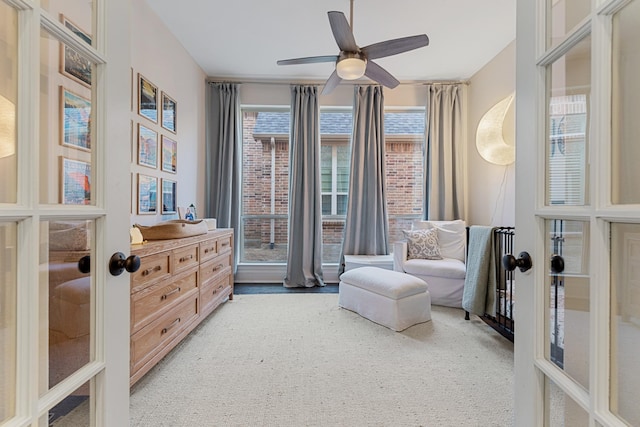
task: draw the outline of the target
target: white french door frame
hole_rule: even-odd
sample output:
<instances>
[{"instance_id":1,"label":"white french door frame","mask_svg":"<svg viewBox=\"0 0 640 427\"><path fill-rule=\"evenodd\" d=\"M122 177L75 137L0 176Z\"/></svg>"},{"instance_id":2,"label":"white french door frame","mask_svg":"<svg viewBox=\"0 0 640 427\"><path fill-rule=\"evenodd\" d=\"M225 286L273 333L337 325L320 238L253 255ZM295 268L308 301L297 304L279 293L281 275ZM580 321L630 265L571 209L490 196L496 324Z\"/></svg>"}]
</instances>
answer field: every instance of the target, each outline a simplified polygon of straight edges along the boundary
<instances>
[{"instance_id":1,"label":"white french door frame","mask_svg":"<svg viewBox=\"0 0 640 427\"><path fill-rule=\"evenodd\" d=\"M610 385L610 229L611 222L640 222L638 205L611 206L611 112L612 16L632 0L592 0L592 12L558 45L548 51L545 46L545 25L548 14L545 4L552 1L518 0L517 11L517 33L516 132L517 138L516 227L518 231L516 252L528 251L533 257L533 269L526 273L517 272L519 306L515 313L518 332L515 337L515 425L536 427L547 425L549 413L545 405L545 378L550 379L589 414L590 426L622 426L627 425L609 411ZM591 83L588 162L590 166L587 192L589 204L582 206L545 206L545 166L547 67L587 36L591 36ZM549 260L545 259L545 221L549 219L578 220L588 224L590 252L589 263L590 288L589 327L589 390L586 390L545 357L549 353L545 332L545 306L549 303L544 279L549 275Z\"/></svg>"},{"instance_id":2,"label":"white french door frame","mask_svg":"<svg viewBox=\"0 0 640 427\"><path fill-rule=\"evenodd\" d=\"M17 223L17 269L16 416L8 422L9 426L40 426L40 418L72 392L91 380L92 426L129 425L129 276L112 277L108 273L108 262L111 253L118 251L128 253L130 213L121 200L130 200L130 174L129 157L116 154L130 152L130 98L132 94L130 63L131 29L131 10L129 0L94 0L95 11L92 25L96 46L90 47L78 40L53 16L42 10L36 1L22 0L3 0L18 11L18 93L17 116L17 203L0 205L0 221ZM94 168L92 187L93 206L47 205L40 204L39 182L40 140L40 46L42 29L81 53L96 64L92 96L92 135L98 143L92 147L91 161ZM57 220L93 220L95 225L91 265L92 276L91 361L44 393L40 394L40 354L39 271L40 221ZM106 69L106 57L110 65Z\"/></svg>"}]
</instances>

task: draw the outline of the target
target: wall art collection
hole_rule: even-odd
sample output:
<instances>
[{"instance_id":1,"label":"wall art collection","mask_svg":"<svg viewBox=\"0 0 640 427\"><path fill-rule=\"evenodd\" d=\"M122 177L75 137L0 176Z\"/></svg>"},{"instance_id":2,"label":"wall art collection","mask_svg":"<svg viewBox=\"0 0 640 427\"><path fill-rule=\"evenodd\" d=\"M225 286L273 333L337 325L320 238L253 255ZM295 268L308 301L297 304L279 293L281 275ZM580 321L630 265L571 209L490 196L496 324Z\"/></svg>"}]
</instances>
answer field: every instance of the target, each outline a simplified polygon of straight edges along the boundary
<instances>
[{"instance_id":1,"label":"wall art collection","mask_svg":"<svg viewBox=\"0 0 640 427\"><path fill-rule=\"evenodd\" d=\"M155 214L160 213L164 215L177 213L177 181L164 173L177 174L177 142L174 135L177 134L177 102L143 75L138 72L137 77L137 112L142 119L136 124L137 132L137 164L154 170L158 173L147 172L138 174L137 185L137 214Z\"/></svg>"}]
</instances>

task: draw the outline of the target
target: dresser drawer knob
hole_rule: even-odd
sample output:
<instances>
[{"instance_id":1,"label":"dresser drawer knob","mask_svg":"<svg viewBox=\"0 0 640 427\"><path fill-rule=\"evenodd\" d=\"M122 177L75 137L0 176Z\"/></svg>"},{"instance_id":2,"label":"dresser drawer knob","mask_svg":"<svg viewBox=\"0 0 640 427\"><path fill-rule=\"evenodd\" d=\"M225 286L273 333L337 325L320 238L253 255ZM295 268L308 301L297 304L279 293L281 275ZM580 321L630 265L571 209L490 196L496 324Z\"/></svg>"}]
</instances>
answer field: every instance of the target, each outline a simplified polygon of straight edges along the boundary
<instances>
[{"instance_id":1,"label":"dresser drawer knob","mask_svg":"<svg viewBox=\"0 0 640 427\"><path fill-rule=\"evenodd\" d=\"M179 261L181 263L192 259L193 257L193 255L188 255L188 256L180 258Z\"/></svg>"},{"instance_id":2,"label":"dresser drawer knob","mask_svg":"<svg viewBox=\"0 0 640 427\"><path fill-rule=\"evenodd\" d=\"M175 288L161 296L161 300L165 300L171 295L177 293L181 291L181 288L179 287L177 287Z\"/></svg>"},{"instance_id":3,"label":"dresser drawer knob","mask_svg":"<svg viewBox=\"0 0 640 427\"><path fill-rule=\"evenodd\" d=\"M180 323L181 319L179 318L178 318L171 323L171 324L166 327L162 329L161 334L165 334L171 329Z\"/></svg>"}]
</instances>

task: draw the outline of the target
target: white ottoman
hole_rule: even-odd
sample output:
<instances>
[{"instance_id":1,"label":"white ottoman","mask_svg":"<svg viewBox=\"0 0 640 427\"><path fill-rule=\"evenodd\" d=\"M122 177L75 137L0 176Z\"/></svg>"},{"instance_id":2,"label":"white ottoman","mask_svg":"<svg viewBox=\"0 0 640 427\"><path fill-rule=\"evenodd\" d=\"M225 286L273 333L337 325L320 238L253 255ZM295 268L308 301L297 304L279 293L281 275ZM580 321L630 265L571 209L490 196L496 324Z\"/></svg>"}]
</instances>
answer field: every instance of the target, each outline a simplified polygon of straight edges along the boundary
<instances>
[{"instance_id":1,"label":"white ottoman","mask_svg":"<svg viewBox=\"0 0 640 427\"><path fill-rule=\"evenodd\" d=\"M345 272L340 276L339 291L339 306L355 312L368 319L396 331L401 331L413 325L431 320L431 301L426 282L414 276L399 272L373 267L362 267Z\"/></svg>"}]
</instances>

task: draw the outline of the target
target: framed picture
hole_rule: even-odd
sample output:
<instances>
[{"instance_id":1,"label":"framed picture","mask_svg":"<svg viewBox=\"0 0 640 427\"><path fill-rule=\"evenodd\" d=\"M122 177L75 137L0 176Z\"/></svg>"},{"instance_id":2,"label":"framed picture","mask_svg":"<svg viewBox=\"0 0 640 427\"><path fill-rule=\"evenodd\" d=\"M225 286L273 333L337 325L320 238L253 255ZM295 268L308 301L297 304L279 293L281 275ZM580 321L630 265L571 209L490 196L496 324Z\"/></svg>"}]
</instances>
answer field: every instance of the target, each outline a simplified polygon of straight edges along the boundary
<instances>
[{"instance_id":1,"label":"framed picture","mask_svg":"<svg viewBox=\"0 0 640 427\"><path fill-rule=\"evenodd\" d=\"M193 221L197 218L195 206L193 204L187 207L178 207L179 217L181 219L183 219Z\"/></svg>"},{"instance_id":2,"label":"framed picture","mask_svg":"<svg viewBox=\"0 0 640 427\"><path fill-rule=\"evenodd\" d=\"M60 140L61 145L73 147L83 150L90 151L91 147L90 117L91 113L91 102L79 95L72 92L61 86L60 89L60 119L61 117L60 129L61 133Z\"/></svg>"},{"instance_id":3,"label":"framed picture","mask_svg":"<svg viewBox=\"0 0 640 427\"><path fill-rule=\"evenodd\" d=\"M162 170L167 172L176 173L177 169L177 142L169 138L162 134Z\"/></svg>"},{"instance_id":4,"label":"framed picture","mask_svg":"<svg viewBox=\"0 0 640 427\"><path fill-rule=\"evenodd\" d=\"M138 74L138 114L156 123L158 122L158 88L144 77L140 74Z\"/></svg>"},{"instance_id":5,"label":"framed picture","mask_svg":"<svg viewBox=\"0 0 640 427\"><path fill-rule=\"evenodd\" d=\"M89 205L91 202L91 167L89 163L77 160L61 157L61 165L60 204L83 205Z\"/></svg>"},{"instance_id":6,"label":"framed picture","mask_svg":"<svg viewBox=\"0 0 640 427\"><path fill-rule=\"evenodd\" d=\"M138 214L155 214L157 211L157 179L158 178L142 174L138 174Z\"/></svg>"},{"instance_id":7,"label":"framed picture","mask_svg":"<svg viewBox=\"0 0 640 427\"><path fill-rule=\"evenodd\" d=\"M140 124L138 124L138 164L148 167L157 168L158 148L158 133Z\"/></svg>"},{"instance_id":8,"label":"framed picture","mask_svg":"<svg viewBox=\"0 0 640 427\"><path fill-rule=\"evenodd\" d=\"M72 48L61 42L61 51L60 72L78 82L88 87L91 87L92 64L90 60L82 55ZM63 14L60 17L64 26L70 30L90 46L92 43L91 35L69 20Z\"/></svg>"},{"instance_id":9,"label":"framed picture","mask_svg":"<svg viewBox=\"0 0 640 427\"><path fill-rule=\"evenodd\" d=\"M162 114L161 121L162 127L176 134L176 125L177 115L176 117L177 109L176 111L177 106L176 101L171 98L164 92L162 92Z\"/></svg>"},{"instance_id":10,"label":"framed picture","mask_svg":"<svg viewBox=\"0 0 640 427\"><path fill-rule=\"evenodd\" d=\"M162 214L176 213L177 210L176 205L176 196L177 182L172 180L162 179Z\"/></svg>"}]
</instances>

